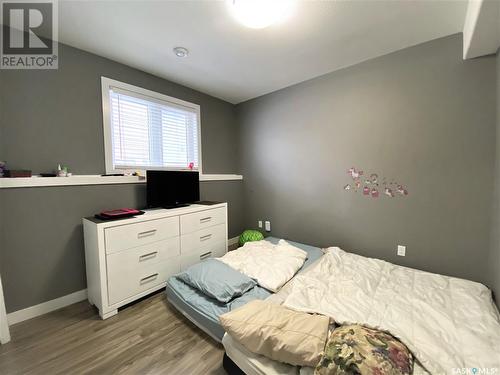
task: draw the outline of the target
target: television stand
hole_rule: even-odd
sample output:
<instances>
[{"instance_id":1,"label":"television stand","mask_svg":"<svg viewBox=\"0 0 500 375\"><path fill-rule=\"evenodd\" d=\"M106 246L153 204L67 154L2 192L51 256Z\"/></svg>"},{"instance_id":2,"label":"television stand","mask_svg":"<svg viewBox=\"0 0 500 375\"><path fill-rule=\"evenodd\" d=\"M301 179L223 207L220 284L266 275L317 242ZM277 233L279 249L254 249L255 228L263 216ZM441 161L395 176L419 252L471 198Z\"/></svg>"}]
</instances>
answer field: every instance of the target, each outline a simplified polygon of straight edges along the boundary
<instances>
[{"instance_id":1,"label":"television stand","mask_svg":"<svg viewBox=\"0 0 500 375\"><path fill-rule=\"evenodd\" d=\"M144 215L113 221L103 221L90 217L83 220L85 247L85 255L89 301L98 308L101 318L105 319L117 314L118 308L161 289L165 290L168 278L207 258L223 256L227 250L227 202L211 206L194 205L176 210L157 209L145 211Z\"/></svg>"}]
</instances>

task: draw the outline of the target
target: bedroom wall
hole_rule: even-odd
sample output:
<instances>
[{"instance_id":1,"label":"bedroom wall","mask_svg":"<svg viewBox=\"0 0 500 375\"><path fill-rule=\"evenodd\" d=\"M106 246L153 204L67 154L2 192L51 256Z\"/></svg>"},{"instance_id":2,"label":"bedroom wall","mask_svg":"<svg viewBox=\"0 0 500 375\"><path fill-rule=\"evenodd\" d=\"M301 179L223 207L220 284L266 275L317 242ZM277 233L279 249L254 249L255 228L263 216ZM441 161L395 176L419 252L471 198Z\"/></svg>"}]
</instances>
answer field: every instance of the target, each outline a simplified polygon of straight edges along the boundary
<instances>
[{"instance_id":1,"label":"bedroom wall","mask_svg":"<svg viewBox=\"0 0 500 375\"><path fill-rule=\"evenodd\" d=\"M496 85L497 89L496 96L497 106L496 129L496 149L495 180L495 184L493 204L491 234L491 242L489 258L489 268L490 284L495 292L497 305L500 309L500 49L496 56Z\"/></svg>"},{"instance_id":2,"label":"bedroom wall","mask_svg":"<svg viewBox=\"0 0 500 375\"><path fill-rule=\"evenodd\" d=\"M0 160L6 160L10 167L32 169L34 173L54 170L58 163L67 164L74 174L100 174L105 172L104 160L100 77L104 76L153 90L201 105L202 143L204 173L237 173L235 109L232 104L98 56L61 44L59 48L59 69L55 71L0 71ZM7 311L12 312L86 288L82 225L81 218L107 208L130 206L142 208L145 204L145 186L132 185L113 185L10 189L0 189L0 271L4 286ZM214 181L201 183L201 199L228 201L229 205L229 236L234 237L242 231L240 216L242 200L242 181Z\"/></svg>"},{"instance_id":3,"label":"bedroom wall","mask_svg":"<svg viewBox=\"0 0 500 375\"><path fill-rule=\"evenodd\" d=\"M384 259L407 266L488 283L487 269L495 152L496 91L494 56L462 61L462 35L454 35L409 48L322 76L241 104L237 108L241 147L241 172L244 176L245 227L257 227L257 220L271 220L273 235L319 246L335 245L360 254ZM393 198L371 198L344 189L345 185L352 182L346 171L353 166L369 173L376 173L404 184L409 192L409 196ZM406 257L397 257L397 244L407 245Z\"/></svg>"}]
</instances>

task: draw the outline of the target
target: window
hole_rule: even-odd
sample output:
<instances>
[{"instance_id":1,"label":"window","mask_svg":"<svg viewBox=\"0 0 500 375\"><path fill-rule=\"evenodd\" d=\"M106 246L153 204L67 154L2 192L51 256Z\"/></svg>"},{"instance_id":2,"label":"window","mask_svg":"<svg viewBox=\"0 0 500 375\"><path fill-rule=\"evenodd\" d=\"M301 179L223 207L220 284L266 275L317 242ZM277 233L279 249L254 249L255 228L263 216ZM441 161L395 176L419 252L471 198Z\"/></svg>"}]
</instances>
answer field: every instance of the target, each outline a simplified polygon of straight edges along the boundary
<instances>
[{"instance_id":1,"label":"window","mask_svg":"<svg viewBox=\"0 0 500 375\"><path fill-rule=\"evenodd\" d=\"M125 169L164 169L183 170L192 169L201 171L200 142L200 110L198 105L103 77L102 84L106 166L107 173Z\"/></svg>"}]
</instances>

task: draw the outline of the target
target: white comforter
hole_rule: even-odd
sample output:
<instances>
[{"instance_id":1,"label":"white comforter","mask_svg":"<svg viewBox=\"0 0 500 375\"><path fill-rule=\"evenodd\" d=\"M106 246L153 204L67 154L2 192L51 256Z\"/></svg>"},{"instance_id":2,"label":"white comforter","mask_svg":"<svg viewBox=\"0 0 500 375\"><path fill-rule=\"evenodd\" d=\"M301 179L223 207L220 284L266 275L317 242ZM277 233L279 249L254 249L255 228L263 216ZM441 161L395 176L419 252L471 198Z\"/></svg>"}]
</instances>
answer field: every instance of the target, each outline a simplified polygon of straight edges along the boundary
<instances>
[{"instance_id":1,"label":"white comforter","mask_svg":"<svg viewBox=\"0 0 500 375\"><path fill-rule=\"evenodd\" d=\"M425 272L394 265L383 261L350 254L338 248L331 248L316 264L294 278L290 293L283 304L294 309L323 314L331 317L339 324L356 323L388 331L405 343L424 367L433 374L500 374L500 320L498 312L493 304L490 291L479 283Z\"/></svg>"},{"instance_id":2,"label":"white comforter","mask_svg":"<svg viewBox=\"0 0 500 375\"><path fill-rule=\"evenodd\" d=\"M285 283L289 281L302 266L307 258L307 253L283 240L281 240L275 245L267 241L263 240L262 241L248 242L242 247L236 250L230 252L218 259L226 264L251 278L255 279L259 285L273 292L278 291Z\"/></svg>"}]
</instances>

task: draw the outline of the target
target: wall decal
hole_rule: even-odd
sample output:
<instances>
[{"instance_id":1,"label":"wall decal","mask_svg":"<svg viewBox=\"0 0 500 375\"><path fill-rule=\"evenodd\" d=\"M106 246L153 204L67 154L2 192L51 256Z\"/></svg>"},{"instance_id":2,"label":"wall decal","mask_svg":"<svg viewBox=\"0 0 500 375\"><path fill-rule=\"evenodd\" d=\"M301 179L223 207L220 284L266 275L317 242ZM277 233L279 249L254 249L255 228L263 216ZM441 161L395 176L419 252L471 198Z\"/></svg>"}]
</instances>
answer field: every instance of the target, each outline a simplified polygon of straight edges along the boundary
<instances>
[{"instance_id":1,"label":"wall decal","mask_svg":"<svg viewBox=\"0 0 500 375\"><path fill-rule=\"evenodd\" d=\"M398 185L397 192L398 193L404 196L408 195L408 191L405 189L404 189L402 185Z\"/></svg>"},{"instance_id":2,"label":"wall decal","mask_svg":"<svg viewBox=\"0 0 500 375\"><path fill-rule=\"evenodd\" d=\"M353 179L358 179L362 174L363 176L363 171L360 170L356 171L357 170L353 167L348 170L348 174L350 174Z\"/></svg>"},{"instance_id":3,"label":"wall decal","mask_svg":"<svg viewBox=\"0 0 500 375\"><path fill-rule=\"evenodd\" d=\"M391 189L387 187L386 187L384 191L384 194L387 196L392 198L393 196L394 198L394 194L392 190L393 189Z\"/></svg>"},{"instance_id":4,"label":"wall decal","mask_svg":"<svg viewBox=\"0 0 500 375\"><path fill-rule=\"evenodd\" d=\"M352 191L356 194L359 190L365 196L373 198L378 198L381 193L387 198L404 197L408 195L408 190L394 179L389 179L385 177L380 178L377 173L371 173L368 178L365 178L362 182L361 176L365 175L362 170L358 170L354 167L349 168L346 173L352 178L352 182L344 186L345 191Z\"/></svg>"}]
</instances>

